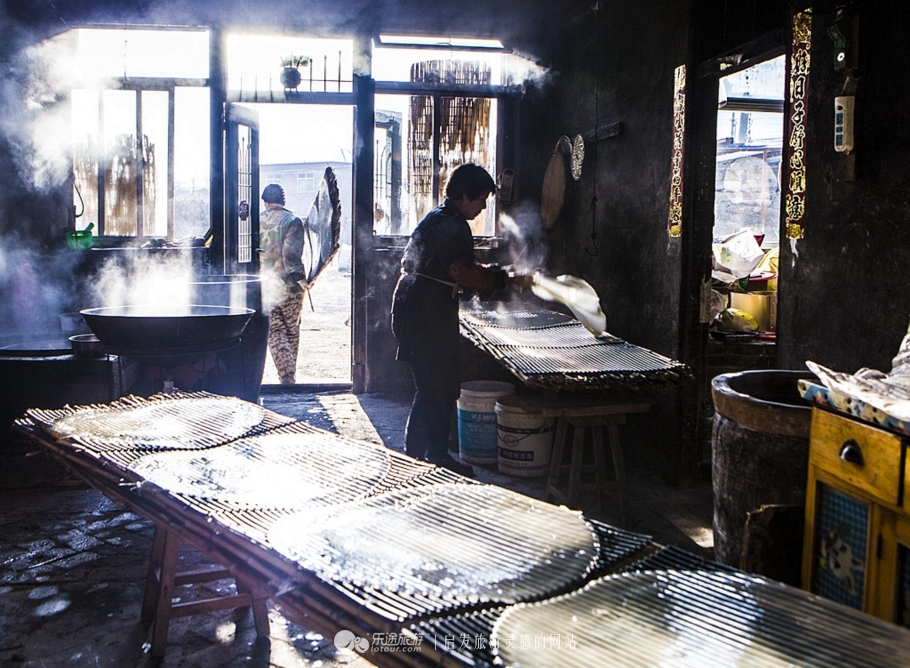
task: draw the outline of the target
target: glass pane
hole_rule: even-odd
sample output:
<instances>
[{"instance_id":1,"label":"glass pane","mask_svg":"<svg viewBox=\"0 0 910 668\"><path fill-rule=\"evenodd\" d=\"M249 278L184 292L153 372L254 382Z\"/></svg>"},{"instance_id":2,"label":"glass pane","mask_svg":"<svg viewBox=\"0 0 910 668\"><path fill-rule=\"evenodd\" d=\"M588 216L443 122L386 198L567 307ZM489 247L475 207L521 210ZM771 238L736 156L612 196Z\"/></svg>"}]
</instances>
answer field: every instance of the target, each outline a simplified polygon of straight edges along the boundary
<instances>
[{"instance_id":1,"label":"glass pane","mask_svg":"<svg viewBox=\"0 0 910 668\"><path fill-rule=\"evenodd\" d=\"M715 181L715 209L714 242L718 241L743 230L751 230L754 235L763 239L762 244L766 249L779 243L780 215L780 168L783 138L783 114L782 109L785 87L785 59L781 56L722 78L719 90L719 108L717 122L717 149Z\"/></svg>"},{"instance_id":2,"label":"glass pane","mask_svg":"<svg viewBox=\"0 0 910 668\"><path fill-rule=\"evenodd\" d=\"M253 153L252 148L253 138L253 128L240 124L237 130L238 140L237 153L237 198L239 202L254 202L255 200L252 190L253 168ZM237 223L237 261L242 264L251 262L252 235L249 211L244 211L241 206Z\"/></svg>"},{"instance_id":3,"label":"glass pane","mask_svg":"<svg viewBox=\"0 0 910 668\"><path fill-rule=\"evenodd\" d=\"M402 152L411 131L410 97L406 95L375 95L374 172L376 181L374 185L374 235L409 235L419 220L410 198L408 185L411 181L411 162Z\"/></svg>"},{"instance_id":4,"label":"glass pane","mask_svg":"<svg viewBox=\"0 0 910 668\"><path fill-rule=\"evenodd\" d=\"M351 92L353 73L353 44L352 40L320 39L308 39L291 36L233 34L226 36L226 46L228 78L228 90L235 94L245 92L270 92L280 96L277 100L269 97L261 98L263 102L283 101L285 90L304 92Z\"/></svg>"},{"instance_id":5,"label":"glass pane","mask_svg":"<svg viewBox=\"0 0 910 668\"><path fill-rule=\"evenodd\" d=\"M175 93L175 131L174 148L175 154L174 167L175 173L174 238L179 240L189 237L203 238L210 226L210 137L209 90L204 88L176 88Z\"/></svg>"},{"instance_id":6,"label":"glass pane","mask_svg":"<svg viewBox=\"0 0 910 668\"><path fill-rule=\"evenodd\" d=\"M445 185L452 171L462 164L473 163L483 166L495 179L496 171L495 160L496 100L489 98L441 98L441 123L440 156L441 156L439 201L443 201ZM487 209L470 223L474 236L490 236L494 234L495 226L495 198L491 198L487 204Z\"/></svg>"},{"instance_id":7,"label":"glass pane","mask_svg":"<svg viewBox=\"0 0 910 668\"><path fill-rule=\"evenodd\" d=\"M815 530L816 560L816 571L813 591L826 598L860 610L863 606L869 513L868 505L826 485L818 484L817 521Z\"/></svg>"},{"instance_id":8,"label":"glass pane","mask_svg":"<svg viewBox=\"0 0 910 668\"><path fill-rule=\"evenodd\" d=\"M104 234L115 236L135 236L137 232L137 188L138 168L136 145L136 112L137 94L133 91L118 91L104 90L102 94L102 125L105 150L101 165L104 170Z\"/></svg>"},{"instance_id":9,"label":"glass pane","mask_svg":"<svg viewBox=\"0 0 910 668\"><path fill-rule=\"evenodd\" d=\"M376 105L382 104L384 109L376 109L374 119L374 234L387 235L397 235L406 234L407 198L403 198L402 184L407 180L407 161L402 161L402 139L403 125L407 117L401 109L394 110L390 107L404 104L407 98L403 96L376 96Z\"/></svg>"},{"instance_id":10,"label":"glass pane","mask_svg":"<svg viewBox=\"0 0 910 668\"><path fill-rule=\"evenodd\" d=\"M417 49L380 47L373 50L372 74L375 81L405 82L416 81L413 77L413 68L426 61L437 61L456 60L471 61L477 64L477 70L487 70L490 74L482 80L451 77L442 80L452 83L464 83L494 85L501 85L503 77L503 55L496 53L489 54L474 52L459 51L452 49Z\"/></svg>"},{"instance_id":11,"label":"glass pane","mask_svg":"<svg viewBox=\"0 0 910 668\"><path fill-rule=\"evenodd\" d=\"M375 134L374 233L378 235L410 235L422 219L444 196L445 183L451 170L470 161L483 166L493 175L497 174L495 161L497 100L491 98L441 97L441 133L438 138L441 164L438 169L433 164L434 119L433 96L384 94L375 96ZM491 199L485 212L471 223L473 234L477 236L491 236L495 229L495 200ZM439 190L433 198L433 179L438 170Z\"/></svg>"},{"instance_id":12,"label":"glass pane","mask_svg":"<svg viewBox=\"0 0 910 668\"><path fill-rule=\"evenodd\" d=\"M74 172L75 185L74 202L76 213L79 217L76 222L76 229L85 229L90 223L94 225L93 233L98 235L98 158L102 153L100 143L100 98L99 91L73 89L71 93Z\"/></svg>"},{"instance_id":13,"label":"glass pane","mask_svg":"<svg viewBox=\"0 0 910 668\"><path fill-rule=\"evenodd\" d=\"M438 202L433 191L433 183L439 168L434 162L433 150L434 142L435 111L432 96L416 95L409 97L409 131L405 138L405 153L409 167L408 172L411 179L407 182L406 193L411 201L408 233L412 232L417 225Z\"/></svg>"},{"instance_id":14,"label":"glass pane","mask_svg":"<svg viewBox=\"0 0 910 668\"><path fill-rule=\"evenodd\" d=\"M209 74L209 31L182 31L127 29L78 29L78 71L100 77L158 77L207 78Z\"/></svg>"},{"instance_id":15,"label":"glass pane","mask_svg":"<svg viewBox=\"0 0 910 668\"><path fill-rule=\"evenodd\" d=\"M143 234L147 236L167 237L168 226L168 93L164 91L143 91L141 95L142 119L141 165L143 185L142 194Z\"/></svg>"}]
</instances>

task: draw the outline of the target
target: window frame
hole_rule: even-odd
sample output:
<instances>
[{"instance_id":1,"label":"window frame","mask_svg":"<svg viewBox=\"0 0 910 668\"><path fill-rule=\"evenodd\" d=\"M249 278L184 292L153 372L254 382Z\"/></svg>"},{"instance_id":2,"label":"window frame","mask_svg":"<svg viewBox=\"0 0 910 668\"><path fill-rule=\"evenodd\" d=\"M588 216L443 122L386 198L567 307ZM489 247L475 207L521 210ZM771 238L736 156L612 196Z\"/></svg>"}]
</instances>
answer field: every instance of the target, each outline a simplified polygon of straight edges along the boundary
<instances>
[{"instance_id":1,"label":"window frame","mask_svg":"<svg viewBox=\"0 0 910 668\"><path fill-rule=\"evenodd\" d=\"M448 84L416 82L375 81L374 86L374 96L387 95L425 96L433 98L434 119L442 98L485 98L497 100L496 110L497 118L495 136L491 138L494 171L499 172L502 164L503 153L502 146L504 101L511 97L516 97L519 93L514 87L498 85ZM438 122L434 122L433 143L432 151L434 167L433 173L432 196L433 206L439 205L440 179L440 167L439 162L441 137ZM500 205L494 202L493 221L493 230L491 234L481 235L481 239L495 238L499 233ZM377 234L374 229L374 237L386 239L393 243L411 235L407 231L397 234ZM381 174L374 163L374 177L373 192L377 193L378 187L374 180ZM379 124L386 122L374 116L374 123ZM407 193L401 192L401 198L407 197ZM492 175L497 179L497 174Z\"/></svg>"},{"instance_id":2,"label":"window frame","mask_svg":"<svg viewBox=\"0 0 910 668\"><path fill-rule=\"evenodd\" d=\"M147 91L166 92L168 97L166 188L167 212L165 239L172 242L175 232L175 123L176 89L181 88L203 88L211 90L210 78L164 77L144 77L127 76L115 78L102 77L94 85L77 88L99 93L99 105L103 115L103 91L122 91L135 92L136 98L135 137L142 137L142 93ZM98 237L106 237L106 225L104 173L99 169L96 174L98 199L96 205L98 209L95 233ZM111 238L124 239L163 238L158 235L147 234L144 228L144 204L141 193L137 190L137 218L135 222L136 235L115 235ZM174 26L159 28L152 26L137 26L135 30L155 30L177 32L189 30L210 33L210 29L184 29ZM144 176L144 164L137 160L137 180L141 183ZM124 31L132 28L117 26L109 29L113 31ZM97 162L96 166L101 167L103 163ZM97 132L103 132L100 126Z\"/></svg>"},{"instance_id":3,"label":"window frame","mask_svg":"<svg viewBox=\"0 0 910 668\"><path fill-rule=\"evenodd\" d=\"M165 239L173 241L175 222L174 200L175 194L175 106L176 88L193 87L209 88L208 79L162 78L146 78L114 79L103 82L100 86L82 89L102 93L108 90L134 92L136 96L136 107L135 136L142 137L142 93L148 91L168 93L168 122L166 179L167 215ZM98 218L96 222L97 236L106 236L106 224L104 175L100 169L96 175L98 182ZM136 235L114 235L118 238L135 238L155 237L159 235L148 235L144 229L144 204L140 195L137 207ZM141 160L137 162L137 180L141 181L144 177L144 166ZM100 96L99 105L104 105L103 96Z\"/></svg>"}]
</instances>

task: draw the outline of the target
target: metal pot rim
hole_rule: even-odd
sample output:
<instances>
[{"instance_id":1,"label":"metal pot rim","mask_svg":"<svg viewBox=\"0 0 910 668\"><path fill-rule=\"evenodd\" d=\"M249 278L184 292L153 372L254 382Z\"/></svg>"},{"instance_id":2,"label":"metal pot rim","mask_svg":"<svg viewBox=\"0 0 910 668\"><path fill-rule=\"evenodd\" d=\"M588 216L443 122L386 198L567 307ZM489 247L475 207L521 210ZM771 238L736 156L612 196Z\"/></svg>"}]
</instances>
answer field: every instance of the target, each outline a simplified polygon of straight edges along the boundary
<instances>
[{"instance_id":1,"label":"metal pot rim","mask_svg":"<svg viewBox=\"0 0 910 668\"><path fill-rule=\"evenodd\" d=\"M192 304L169 305L165 304L157 305L145 305L130 305L111 307L101 307L84 309L79 312L84 316L119 317L127 318L131 317L154 318L196 317L219 316L248 316L256 312L253 308Z\"/></svg>"}]
</instances>

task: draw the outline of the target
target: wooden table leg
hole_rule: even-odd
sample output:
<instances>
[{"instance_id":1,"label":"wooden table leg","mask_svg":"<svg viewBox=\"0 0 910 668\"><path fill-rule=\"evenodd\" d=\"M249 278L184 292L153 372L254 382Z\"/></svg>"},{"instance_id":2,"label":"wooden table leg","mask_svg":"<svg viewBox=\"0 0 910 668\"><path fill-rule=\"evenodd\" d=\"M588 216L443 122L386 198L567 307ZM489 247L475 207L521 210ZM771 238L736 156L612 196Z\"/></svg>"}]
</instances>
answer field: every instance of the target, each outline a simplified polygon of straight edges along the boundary
<instances>
[{"instance_id":1,"label":"wooden table leg","mask_svg":"<svg viewBox=\"0 0 910 668\"><path fill-rule=\"evenodd\" d=\"M607 426L609 439L611 448L616 479L618 502L619 500L621 519L623 528L629 528L629 520L626 496L626 476L624 464L618 424L614 421L610 421Z\"/></svg>"},{"instance_id":2,"label":"wooden table leg","mask_svg":"<svg viewBox=\"0 0 910 668\"><path fill-rule=\"evenodd\" d=\"M573 429L574 429L567 498L567 504L570 508L577 509L578 501L578 495L581 489L584 438L585 428L583 425L573 421Z\"/></svg>"},{"instance_id":3,"label":"wooden table leg","mask_svg":"<svg viewBox=\"0 0 910 668\"><path fill-rule=\"evenodd\" d=\"M268 637L270 632L270 628L267 607L265 598L257 598L252 590L246 583L239 579L236 579L236 587L238 594L245 594L249 595L251 602L251 608L255 626L258 637Z\"/></svg>"},{"instance_id":4,"label":"wooden table leg","mask_svg":"<svg viewBox=\"0 0 910 668\"><path fill-rule=\"evenodd\" d=\"M225 568L208 568L176 574L180 540L178 536L161 525L156 525L142 609L142 619L153 621L150 655L157 658L165 656L170 621L175 618L191 615L209 613L232 608L251 609L258 637L268 637L270 630L266 598L254 594L252 588ZM236 584L237 594L205 599L174 603L173 599L175 586L199 584L232 578Z\"/></svg>"},{"instance_id":5,"label":"wooden table leg","mask_svg":"<svg viewBox=\"0 0 910 668\"><path fill-rule=\"evenodd\" d=\"M161 568L165 545L166 530L157 524L155 525L151 556L147 574L145 590L141 611L141 618L143 622L153 621L159 595Z\"/></svg>"},{"instance_id":6,"label":"wooden table leg","mask_svg":"<svg viewBox=\"0 0 910 668\"><path fill-rule=\"evenodd\" d=\"M173 595L173 590L177 564L179 540L172 532L162 529L164 536L164 543L163 554L161 562L157 601L154 620L150 654L154 657L161 657L165 655Z\"/></svg>"},{"instance_id":7,"label":"wooden table leg","mask_svg":"<svg viewBox=\"0 0 910 668\"><path fill-rule=\"evenodd\" d=\"M602 508L602 500L607 483L603 433L604 426L598 421L590 426L592 433L592 446L594 451L595 469L595 488L596 507L599 512Z\"/></svg>"},{"instance_id":8,"label":"wooden table leg","mask_svg":"<svg viewBox=\"0 0 910 668\"><path fill-rule=\"evenodd\" d=\"M567 431L567 419L563 417L557 417L557 426L551 458L547 483L547 491L546 500L551 501L562 502L563 500L561 492L558 487L562 468L562 460L564 456Z\"/></svg>"}]
</instances>

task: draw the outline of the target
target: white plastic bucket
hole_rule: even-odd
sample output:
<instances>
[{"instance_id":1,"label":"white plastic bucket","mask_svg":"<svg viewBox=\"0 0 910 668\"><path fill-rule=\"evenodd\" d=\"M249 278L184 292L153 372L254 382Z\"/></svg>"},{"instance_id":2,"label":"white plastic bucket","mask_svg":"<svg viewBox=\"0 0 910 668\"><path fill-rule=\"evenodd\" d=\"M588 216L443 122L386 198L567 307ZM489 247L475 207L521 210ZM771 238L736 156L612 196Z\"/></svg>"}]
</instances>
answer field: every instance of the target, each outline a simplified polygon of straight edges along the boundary
<instances>
[{"instance_id":1,"label":"white plastic bucket","mask_svg":"<svg viewBox=\"0 0 910 668\"><path fill-rule=\"evenodd\" d=\"M515 387L510 383L498 381L471 381L462 384L460 396L457 402L459 449L459 456L467 462L482 464L495 464L498 460L497 436L495 407L498 399L515 393Z\"/></svg>"},{"instance_id":2,"label":"white plastic bucket","mask_svg":"<svg viewBox=\"0 0 910 668\"><path fill-rule=\"evenodd\" d=\"M549 469L555 430L555 418L527 412L523 410L517 397L504 397L495 404L495 412L497 417L498 469L503 474L520 477L532 477L545 475Z\"/></svg>"}]
</instances>

